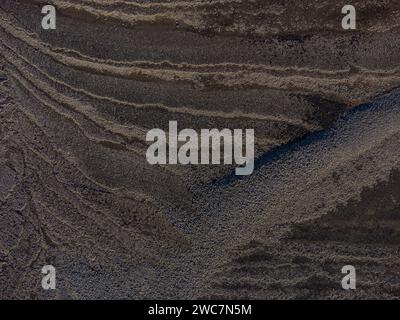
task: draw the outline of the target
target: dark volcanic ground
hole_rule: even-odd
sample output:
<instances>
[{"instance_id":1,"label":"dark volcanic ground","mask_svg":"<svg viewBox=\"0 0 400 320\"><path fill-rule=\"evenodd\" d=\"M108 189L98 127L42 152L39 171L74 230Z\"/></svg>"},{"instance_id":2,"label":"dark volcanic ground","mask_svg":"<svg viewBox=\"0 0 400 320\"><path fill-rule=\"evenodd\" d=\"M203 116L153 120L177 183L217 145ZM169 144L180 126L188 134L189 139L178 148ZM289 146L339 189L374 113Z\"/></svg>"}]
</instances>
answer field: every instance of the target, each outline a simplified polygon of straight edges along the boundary
<instances>
[{"instance_id":1,"label":"dark volcanic ground","mask_svg":"<svg viewBox=\"0 0 400 320\"><path fill-rule=\"evenodd\" d=\"M2 0L0 6L0 299L137 299L152 298L363 299L367 298L396 299L400 297L400 215L400 146L400 50L399 1L352 1L357 10L357 31L346 31L341 28L342 4L336 1L266 1L258 0L176 1L30 0ZM257 165L253 175L239 179L232 174L232 166L150 166L146 160L146 132L153 128L167 128L169 120L177 120L179 128L255 128ZM49 2L57 7L57 30L41 30L41 7ZM41 267L49 263L57 268L57 290L47 292L41 288ZM357 269L357 290L346 291L341 288L342 266L351 264Z\"/></svg>"}]
</instances>

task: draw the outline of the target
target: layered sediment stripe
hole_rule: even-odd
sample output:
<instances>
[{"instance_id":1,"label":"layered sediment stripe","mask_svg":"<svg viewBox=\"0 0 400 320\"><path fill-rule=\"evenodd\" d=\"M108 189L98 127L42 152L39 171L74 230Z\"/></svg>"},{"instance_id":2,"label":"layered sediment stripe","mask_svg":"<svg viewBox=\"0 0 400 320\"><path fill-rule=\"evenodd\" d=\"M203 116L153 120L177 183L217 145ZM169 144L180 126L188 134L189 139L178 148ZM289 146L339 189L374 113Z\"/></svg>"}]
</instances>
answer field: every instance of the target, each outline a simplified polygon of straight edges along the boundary
<instances>
[{"instance_id":1,"label":"layered sediment stripe","mask_svg":"<svg viewBox=\"0 0 400 320\"><path fill-rule=\"evenodd\" d=\"M209 2L195 1L191 2L185 1L158 3L147 3L120 1L110 2L95 0L84 0L71 2L62 0L53 0L49 3L56 5L61 10L67 14L85 19L99 19L131 26L144 25L161 25L176 28L183 28L191 30L238 35L244 35L248 34L262 36L273 34L316 32L344 32L337 20L340 16L342 4L322 3L316 0L306 3L295 1L265 3L261 0L247 1L243 0L237 1L215 1ZM400 7L396 1L387 1L383 3L377 3L373 1L356 1L352 4L357 6L361 18L365 15L367 19L362 19L361 23L365 32L387 31L399 26ZM368 13L374 10L381 14L385 14L385 22L373 17ZM388 14L384 7L393 7L398 9ZM43 0L33 0L34 3L43 4ZM322 20L326 20L324 24L318 23ZM320 10L315 10L316 5Z\"/></svg>"},{"instance_id":2,"label":"layered sediment stripe","mask_svg":"<svg viewBox=\"0 0 400 320\"><path fill-rule=\"evenodd\" d=\"M4 20L0 22L1 27L15 37L54 59L66 67L72 67L86 72L110 76L147 81L186 82L197 83L199 78L202 78L204 83L209 83L209 86L223 87L225 83L232 87L263 86L261 82L257 81L257 77L261 77L262 73L255 73L247 77L254 79L252 83L242 78L246 78L245 71L240 73L236 72L218 73L198 73L176 70L152 69L135 67L119 66L118 63L112 64L96 59L79 59L74 57L59 53L59 49L53 50L33 37L29 35L21 29L12 27L9 24L3 23ZM307 123L303 121L277 116L236 112L230 113L195 110L183 107L179 108L168 107L161 104L156 105L148 104L129 104L132 106L145 108L151 106L161 108L168 111L193 115L226 118L239 118L261 120L287 123L294 126L298 126L311 131L319 129L315 125ZM277 84L272 88L277 89L285 89ZM291 82L290 78L287 80L287 87ZM267 82L271 80L263 79ZM243 77L240 76L243 72Z\"/></svg>"},{"instance_id":3,"label":"layered sediment stripe","mask_svg":"<svg viewBox=\"0 0 400 320\"><path fill-rule=\"evenodd\" d=\"M368 87L377 95L383 87L395 87L400 81L400 73L397 67L392 70L370 70L354 67L344 71L325 71L277 68L272 68L267 72L264 66L264 70L256 71L251 70L231 71L214 72L182 71L178 69L163 69L139 67L132 65L123 65L97 59L88 59L79 55L72 56L60 53L60 50L54 50L20 28L11 26L3 15L0 26L8 33L21 40L62 64L66 67L70 67L90 73L142 81L187 82L195 85L200 82L206 88L214 89L223 88L262 88L282 90L304 94L318 94L337 101L352 103L360 103L372 95L362 88ZM296 121L276 117L273 121ZM299 122L292 125L301 125ZM307 128L307 124L301 124Z\"/></svg>"},{"instance_id":4,"label":"layered sediment stripe","mask_svg":"<svg viewBox=\"0 0 400 320\"><path fill-rule=\"evenodd\" d=\"M357 90L362 87L370 86L373 90L377 91L379 86L378 81L384 85L390 85L398 80L398 67L389 70L369 69L355 65L349 68L338 70L311 69L298 67L283 67L259 65L231 64L211 64L207 65L179 64L174 64L167 61L161 62L140 61L134 62L118 62L110 60L95 59L82 55L78 52L67 49L59 48L54 52L63 52L84 61L78 62L74 61L71 65L79 68L88 61L95 63L89 66L89 71L95 73L101 70L107 74L122 77L159 81L188 81L195 84L200 83L206 87L221 86L246 87L259 86L268 88L267 82L272 84L273 88L281 90L292 90L296 92L305 92L314 93L320 89L335 100L342 101L346 100L352 103L359 103L365 100L366 93L359 94ZM328 87L339 86L339 92L333 92ZM350 89L356 93L351 97L347 96ZM110 66L117 66L123 69L109 69ZM328 83L324 84L321 78L327 78ZM165 69L167 73L159 73L160 69ZM279 81L275 78L288 78L285 80ZM361 83L360 87L356 85L357 81ZM148 70L143 72L142 68ZM216 78L221 79L215 82Z\"/></svg>"},{"instance_id":5,"label":"layered sediment stripe","mask_svg":"<svg viewBox=\"0 0 400 320\"><path fill-rule=\"evenodd\" d=\"M97 127L102 130L101 138L97 138L97 141L112 148L122 150L130 150L143 157L146 146L145 137L146 133L144 129L135 125L131 126L123 126L105 119L98 114L94 106L82 103L75 98L64 95L54 89L54 85L67 88L73 92L85 95L95 100L117 105L121 107L146 108L153 111L167 109L172 114L175 112L187 115L218 118L240 118L240 114L236 114L229 117L229 114L214 112L204 112L190 109L186 112L185 108L170 108L158 105L146 104L142 105L118 100L108 97L99 96L71 86L48 75L16 52L16 49L11 49L7 44L2 44L1 48L7 61L21 72L19 73L24 76L22 81L28 81L36 89L55 100L62 105L67 107L67 109L77 113L83 115L85 122L93 123ZM286 141L265 137L258 139L260 145L269 146L276 146ZM260 121L271 121L271 117L264 117L261 115L254 115L254 119ZM25 68L32 69L33 74ZM36 78L35 82L29 80Z\"/></svg>"}]
</instances>

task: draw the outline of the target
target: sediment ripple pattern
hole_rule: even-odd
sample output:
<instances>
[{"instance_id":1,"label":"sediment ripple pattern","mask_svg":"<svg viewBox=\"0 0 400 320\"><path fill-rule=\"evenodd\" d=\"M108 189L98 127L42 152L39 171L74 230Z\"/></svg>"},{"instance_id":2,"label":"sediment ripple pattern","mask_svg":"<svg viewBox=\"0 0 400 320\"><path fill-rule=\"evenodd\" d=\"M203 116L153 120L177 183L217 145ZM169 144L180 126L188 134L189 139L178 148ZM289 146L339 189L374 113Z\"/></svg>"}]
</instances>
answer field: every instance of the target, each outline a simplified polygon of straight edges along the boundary
<instances>
[{"instance_id":1,"label":"sediment ripple pattern","mask_svg":"<svg viewBox=\"0 0 400 320\"><path fill-rule=\"evenodd\" d=\"M210 297L245 298L351 298L336 288L336 271L342 263L374 266L361 279L365 285L357 297L400 297L397 283L378 291L384 281L375 274L380 271L395 283L398 279L397 245L399 241L397 214L398 156L389 152L397 147L399 119L394 107L371 112L371 118L380 113L387 120L380 131L367 120L361 124L367 129L373 126L370 136L351 129L339 139L307 151L295 144L305 138L312 147L314 135L327 130L344 130L341 120L363 104L396 106L396 98L380 101L400 85L399 1L352 1L358 11L357 31L344 31L341 27L341 6L334 1L300 1L225 0L207 1L3 0L0 4L0 230L0 298L159 298ZM150 166L146 160L146 132L153 128L167 129L170 120L177 120L179 128L256 129L256 174L240 181L230 179L233 166ZM58 266L59 288L55 294L40 289L40 267L46 264ZM57 30L42 30L41 6L52 3L57 9ZM378 206L380 194L385 194L386 208ZM281 161L281 153L290 152L291 157ZM357 136L354 143L345 139ZM310 254L308 247L319 254Z\"/></svg>"}]
</instances>

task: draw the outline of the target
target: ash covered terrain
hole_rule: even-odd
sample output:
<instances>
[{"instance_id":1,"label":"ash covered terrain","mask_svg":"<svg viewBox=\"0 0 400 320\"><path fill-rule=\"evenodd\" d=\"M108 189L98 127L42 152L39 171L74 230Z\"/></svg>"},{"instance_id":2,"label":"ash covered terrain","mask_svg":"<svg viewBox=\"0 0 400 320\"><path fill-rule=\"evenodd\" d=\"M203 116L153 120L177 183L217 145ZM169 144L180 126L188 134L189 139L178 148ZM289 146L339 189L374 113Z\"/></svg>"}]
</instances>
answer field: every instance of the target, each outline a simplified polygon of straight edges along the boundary
<instances>
[{"instance_id":1,"label":"ash covered terrain","mask_svg":"<svg viewBox=\"0 0 400 320\"><path fill-rule=\"evenodd\" d=\"M211 1L1 0L0 11L0 299L398 299L400 295L400 89L400 6L398 1L352 0L357 10L357 30L344 30L341 24L343 3L332 1L219 0ZM255 128L255 171L247 177L234 176L232 165L188 166L176 165L154 166L146 161L146 131L156 128L167 130L172 119L183 128ZM57 30L43 30L41 8L48 3L57 8ZM346 291L341 287L343 265L353 265L357 271L357 289ZM51 264L57 269L57 290L43 290L41 268Z\"/></svg>"}]
</instances>

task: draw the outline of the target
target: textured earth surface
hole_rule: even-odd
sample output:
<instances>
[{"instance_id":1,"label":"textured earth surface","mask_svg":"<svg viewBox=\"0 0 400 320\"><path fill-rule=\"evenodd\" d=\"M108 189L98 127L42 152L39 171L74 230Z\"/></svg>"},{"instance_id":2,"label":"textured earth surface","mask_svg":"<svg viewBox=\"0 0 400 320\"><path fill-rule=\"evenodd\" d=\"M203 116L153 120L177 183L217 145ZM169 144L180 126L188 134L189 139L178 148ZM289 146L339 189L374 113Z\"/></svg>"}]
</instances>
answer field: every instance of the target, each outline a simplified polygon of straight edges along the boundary
<instances>
[{"instance_id":1,"label":"textured earth surface","mask_svg":"<svg viewBox=\"0 0 400 320\"><path fill-rule=\"evenodd\" d=\"M202 1L1 0L0 11L0 299L183 299L187 298L320 299L400 299L400 89L400 5L398 1L352 0L357 10L357 29L346 31L341 26L343 3L336 1L226 0ZM153 128L168 129L168 121L177 120L179 128L255 128L256 143L256 167L253 175L239 179L229 166L150 166L146 160L146 132ZM43 291L41 267L50 263L57 269L57 290ZM41 9L46 3L57 7L57 30L43 30ZM342 290L342 266L353 265L357 271L357 290Z\"/></svg>"}]
</instances>

